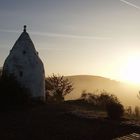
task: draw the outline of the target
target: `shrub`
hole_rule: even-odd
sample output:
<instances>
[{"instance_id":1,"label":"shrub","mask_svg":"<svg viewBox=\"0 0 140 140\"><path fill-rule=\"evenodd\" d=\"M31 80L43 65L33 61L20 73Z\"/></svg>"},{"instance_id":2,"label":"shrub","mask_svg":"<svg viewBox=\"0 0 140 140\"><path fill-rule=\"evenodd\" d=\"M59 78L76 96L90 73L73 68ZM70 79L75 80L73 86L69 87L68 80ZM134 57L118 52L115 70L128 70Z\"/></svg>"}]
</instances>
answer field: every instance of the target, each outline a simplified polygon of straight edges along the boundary
<instances>
[{"instance_id":1,"label":"shrub","mask_svg":"<svg viewBox=\"0 0 140 140\"><path fill-rule=\"evenodd\" d=\"M116 96L112 94L110 94L104 90L102 91L101 92L98 98L98 101L101 108L106 110L106 106L110 103L114 102L115 103L119 103L119 102Z\"/></svg>"},{"instance_id":2,"label":"shrub","mask_svg":"<svg viewBox=\"0 0 140 140\"><path fill-rule=\"evenodd\" d=\"M139 117L140 115L140 110L138 106L136 106L134 110L136 118L137 117Z\"/></svg>"},{"instance_id":3,"label":"shrub","mask_svg":"<svg viewBox=\"0 0 140 140\"><path fill-rule=\"evenodd\" d=\"M102 110L107 112L109 118L114 119L119 119L121 116L122 118L122 116L124 112L124 108L122 104L121 104L116 96L112 94L110 94L104 90L102 91L97 91L98 95L94 93L89 93L85 91L82 92L80 100L81 99L83 99L85 102L90 103L95 107Z\"/></svg>"},{"instance_id":4,"label":"shrub","mask_svg":"<svg viewBox=\"0 0 140 140\"><path fill-rule=\"evenodd\" d=\"M84 90L81 95L80 99L82 99L86 102L90 103L94 105L97 105L98 103L98 98L99 96L93 93L86 92L85 90Z\"/></svg>"},{"instance_id":5,"label":"shrub","mask_svg":"<svg viewBox=\"0 0 140 140\"><path fill-rule=\"evenodd\" d=\"M118 102L111 102L106 105L106 110L109 118L114 119L119 119L123 116L124 110L124 109L123 105Z\"/></svg>"},{"instance_id":6,"label":"shrub","mask_svg":"<svg viewBox=\"0 0 140 140\"><path fill-rule=\"evenodd\" d=\"M132 115L132 108L133 107L129 106L125 109L125 113L129 115Z\"/></svg>"}]
</instances>

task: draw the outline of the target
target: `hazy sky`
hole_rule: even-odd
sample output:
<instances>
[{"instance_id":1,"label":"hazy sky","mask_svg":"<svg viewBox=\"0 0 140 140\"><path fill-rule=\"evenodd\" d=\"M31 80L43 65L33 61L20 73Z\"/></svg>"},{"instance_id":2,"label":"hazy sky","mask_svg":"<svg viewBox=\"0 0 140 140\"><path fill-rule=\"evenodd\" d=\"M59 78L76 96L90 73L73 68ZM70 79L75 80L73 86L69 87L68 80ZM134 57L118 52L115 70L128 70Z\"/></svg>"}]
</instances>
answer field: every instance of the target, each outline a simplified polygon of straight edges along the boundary
<instances>
[{"instance_id":1,"label":"hazy sky","mask_svg":"<svg viewBox=\"0 0 140 140\"><path fill-rule=\"evenodd\" d=\"M0 0L0 65L2 66L4 61L13 45L21 33L23 25L27 24L27 30L31 37L40 56L44 63L45 67L46 75L49 75L53 73L57 73L65 75L77 75L81 74L98 75L120 80L125 80L122 75L129 67L129 61L133 63L132 59L136 60L137 70L140 70L140 47L140 0L68 0ZM132 64L132 67L136 68ZM136 70L130 70L134 72Z\"/></svg>"}]
</instances>

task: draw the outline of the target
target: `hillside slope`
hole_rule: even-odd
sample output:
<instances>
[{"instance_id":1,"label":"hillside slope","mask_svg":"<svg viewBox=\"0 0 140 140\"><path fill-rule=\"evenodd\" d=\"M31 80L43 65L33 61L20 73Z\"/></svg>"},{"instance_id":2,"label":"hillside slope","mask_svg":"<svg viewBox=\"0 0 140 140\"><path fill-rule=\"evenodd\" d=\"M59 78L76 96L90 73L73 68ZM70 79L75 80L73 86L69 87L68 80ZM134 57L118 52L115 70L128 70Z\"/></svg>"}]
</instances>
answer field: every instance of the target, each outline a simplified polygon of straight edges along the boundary
<instances>
[{"instance_id":1,"label":"hillside slope","mask_svg":"<svg viewBox=\"0 0 140 140\"><path fill-rule=\"evenodd\" d=\"M78 75L76 76L67 76L68 79L73 82L74 89L70 94L66 96L66 100L79 98L83 90L86 90L88 92L93 92L97 90L105 90L110 93L116 95L124 105L131 106L135 106L140 104L140 100L137 97L138 92L140 88L137 86L131 85L117 81L102 77L98 76L82 75Z\"/></svg>"}]
</instances>

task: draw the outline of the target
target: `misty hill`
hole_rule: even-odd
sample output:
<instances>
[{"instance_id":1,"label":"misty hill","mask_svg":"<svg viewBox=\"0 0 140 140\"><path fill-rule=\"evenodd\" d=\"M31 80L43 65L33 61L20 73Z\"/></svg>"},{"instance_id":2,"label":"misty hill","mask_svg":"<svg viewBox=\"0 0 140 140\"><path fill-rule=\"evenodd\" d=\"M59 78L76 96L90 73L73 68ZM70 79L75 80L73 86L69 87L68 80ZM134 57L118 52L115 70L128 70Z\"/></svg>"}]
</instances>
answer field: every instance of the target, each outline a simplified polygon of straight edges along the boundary
<instances>
[{"instance_id":1,"label":"misty hill","mask_svg":"<svg viewBox=\"0 0 140 140\"><path fill-rule=\"evenodd\" d=\"M88 92L93 92L97 90L105 90L110 93L116 95L124 105L131 106L135 106L140 104L140 100L137 97L138 92L140 88L140 87L132 85L117 81L102 77L98 76L82 75L78 75L76 76L67 76L67 77L71 82L72 80L73 86L74 84L74 89L70 94L66 96L66 100L75 99L79 98L83 90L86 90Z\"/></svg>"}]
</instances>

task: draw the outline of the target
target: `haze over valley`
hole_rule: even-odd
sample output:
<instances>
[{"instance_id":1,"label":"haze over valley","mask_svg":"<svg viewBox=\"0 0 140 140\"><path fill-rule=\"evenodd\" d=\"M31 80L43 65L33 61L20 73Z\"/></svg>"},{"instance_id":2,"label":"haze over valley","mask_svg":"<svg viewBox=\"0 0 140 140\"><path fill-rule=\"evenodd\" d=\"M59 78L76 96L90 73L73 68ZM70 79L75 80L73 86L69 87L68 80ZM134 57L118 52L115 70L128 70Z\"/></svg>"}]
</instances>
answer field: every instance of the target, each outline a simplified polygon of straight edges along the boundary
<instances>
[{"instance_id":1,"label":"haze over valley","mask_svg":"<svg viewBox=\"0 0 140 140\"><path fill-rule=\"evenodd\" d=\"M126 83L113 80L111 80L111 79L98 76L84 75L78 75L74 76L68 76L67 78L71 81L73 82L74 89L71 93L66 96L66 100L76 99L80 97L83 90L87 90L85 91L92 93L97 93L96 90L104 90L108 92L117 96L123 105L124 104L126 106L130 106L134 107L135 106L139 106L140 102L140 101L137 96L139 93L140 88L139 85L134 85Z\"/></svg>"}]
</instances>

